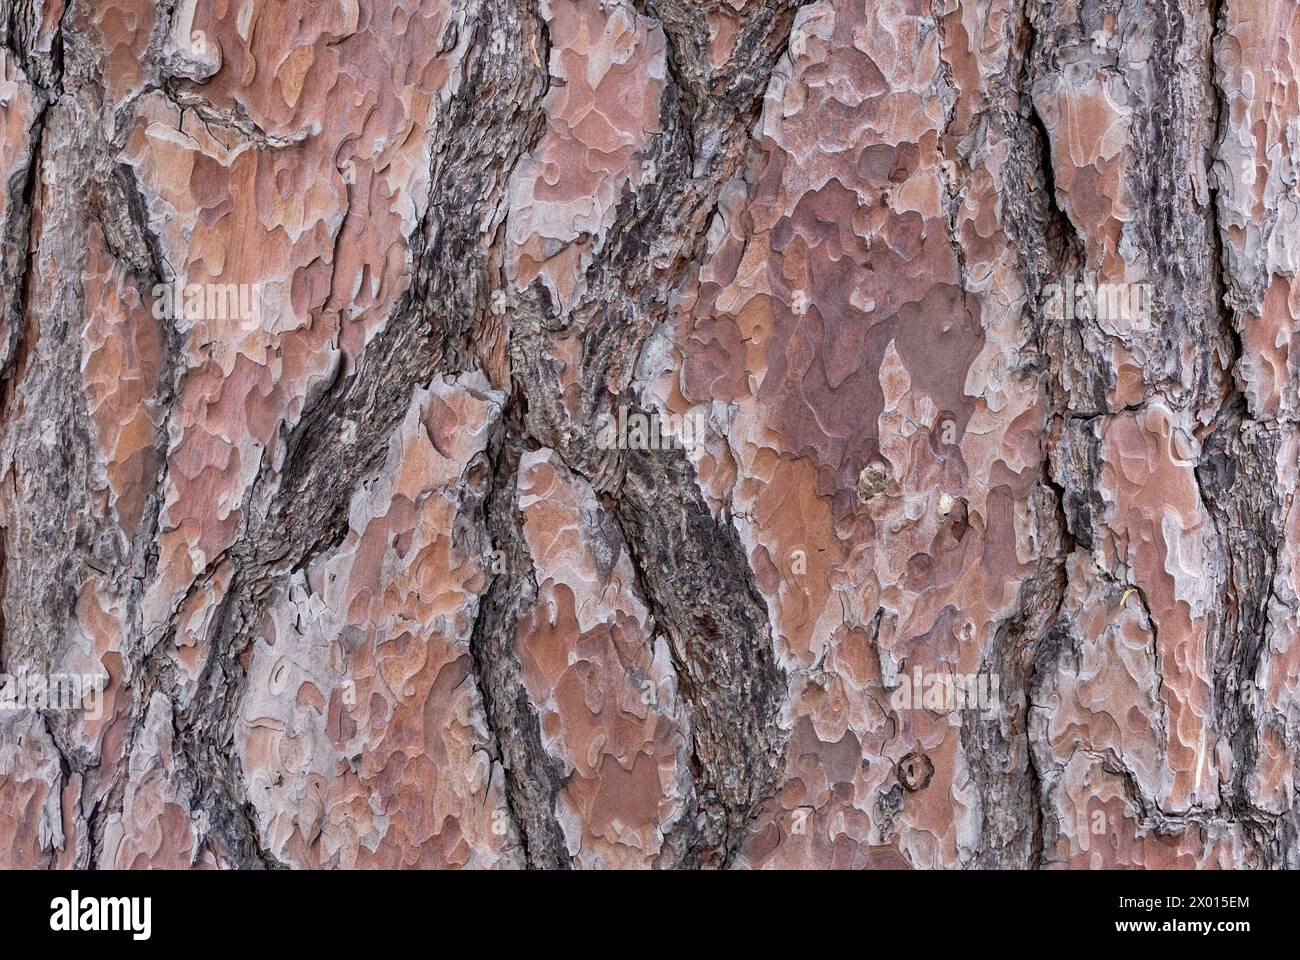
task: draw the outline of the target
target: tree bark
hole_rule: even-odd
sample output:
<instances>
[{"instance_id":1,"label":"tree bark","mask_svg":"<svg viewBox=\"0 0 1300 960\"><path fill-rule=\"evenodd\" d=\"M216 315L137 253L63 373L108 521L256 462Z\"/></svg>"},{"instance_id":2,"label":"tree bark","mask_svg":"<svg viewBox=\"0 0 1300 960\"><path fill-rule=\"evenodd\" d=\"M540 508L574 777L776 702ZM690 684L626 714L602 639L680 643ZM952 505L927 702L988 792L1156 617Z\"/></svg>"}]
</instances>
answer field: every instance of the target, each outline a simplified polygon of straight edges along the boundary
<instances>
[{"instance_id":1,"label":"tree bark","mask_svg":"<svg viewBox=\"0 0 1300 960\"><path fill-rule=\"evenodd\" d=\"M1300 432L1297 148L1300 14L1288 0L342 0L0 0L0 694L0 866L111 867L1300 867L1295 781L1300 760Z\"/></svg>"}]
</instances>

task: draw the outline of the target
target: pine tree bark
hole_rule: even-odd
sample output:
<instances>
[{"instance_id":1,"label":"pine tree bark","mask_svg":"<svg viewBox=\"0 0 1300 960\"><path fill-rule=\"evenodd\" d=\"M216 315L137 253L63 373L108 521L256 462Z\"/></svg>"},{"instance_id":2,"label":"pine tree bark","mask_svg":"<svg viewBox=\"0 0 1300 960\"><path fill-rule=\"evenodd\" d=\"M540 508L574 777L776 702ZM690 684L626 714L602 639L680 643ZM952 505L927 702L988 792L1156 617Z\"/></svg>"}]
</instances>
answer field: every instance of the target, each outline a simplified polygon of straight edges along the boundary
<instances>
[{"instance_id":1,"label":"pine tree bark","mask_svg":"<svg viewBox=\"0 0 1300 960\"><path fill-rule=\"evenodd\" d=\"M0 694L0 865L14 867L1297 867L1300 647L1300 359L1290 360L1297 323L1299 14L1289 0L342 0L0 0ZM34 700L40 679L71 683L76 703Z\"/></svg>"}]
</instances>

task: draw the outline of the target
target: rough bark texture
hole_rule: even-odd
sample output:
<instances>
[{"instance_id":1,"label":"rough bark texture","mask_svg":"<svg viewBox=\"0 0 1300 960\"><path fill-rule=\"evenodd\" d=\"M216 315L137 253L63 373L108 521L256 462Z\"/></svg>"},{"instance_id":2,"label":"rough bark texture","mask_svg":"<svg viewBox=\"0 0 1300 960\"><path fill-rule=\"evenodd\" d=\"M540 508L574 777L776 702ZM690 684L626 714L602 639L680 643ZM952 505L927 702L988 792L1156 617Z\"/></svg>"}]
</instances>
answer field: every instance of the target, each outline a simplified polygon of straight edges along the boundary
<instances>
[{"instance_id":1,"label":"rough bark texture","mask_svg":"<svg viewBox=\"0 0 1300 960\"><path fill-rule=\"evenodd\" d=\"M15 701L0 708L0 865L26 867L1300 867L1296 778L1300 763L1300 175L1300 7L1279 0L0 0L0 673L107 677L72 709ZM1150 311L1058 310L1062 285L1085 281L1148 291ZM227 287L257 299L256 317L161 302L165 291ZM993 683L993 697L973 707L933 678ZM649 413L671 425L649 445L621 434Z\"/></svg>"}]
</instances>

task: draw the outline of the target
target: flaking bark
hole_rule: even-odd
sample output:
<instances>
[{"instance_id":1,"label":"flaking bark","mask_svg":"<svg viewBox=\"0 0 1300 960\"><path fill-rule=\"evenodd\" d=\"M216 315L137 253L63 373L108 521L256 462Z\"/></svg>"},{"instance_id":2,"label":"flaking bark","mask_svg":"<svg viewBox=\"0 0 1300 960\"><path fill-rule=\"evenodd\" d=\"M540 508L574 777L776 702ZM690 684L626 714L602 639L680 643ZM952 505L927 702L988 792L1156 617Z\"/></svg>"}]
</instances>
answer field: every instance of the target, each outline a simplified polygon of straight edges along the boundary
<instances>
[{"instance_id":1,"label":"flaking bark","mask_svg":"<svg viewBox=\"0 0 1300 960\"><path fill-rule=\"evenodd\" d=\"M71 708L25 703L0 709L0 845L6 866L69 867L1297 867L1300 362L1291 356L1300 206L1289 137L1300 110L1299 18L1288 0L852 3L839 0L392 0L326 5L294 0L227 13L203 0L0 0L0 671L102 677L102 688ZM1076 283L1142 290L1151 315L1108 316L1094 303L1062 315L1056 296ZM255 318L159 308L163 287L254 295ZM947 681L993 677L995 704L944 700Z\"/></svg>"}]
</instances>

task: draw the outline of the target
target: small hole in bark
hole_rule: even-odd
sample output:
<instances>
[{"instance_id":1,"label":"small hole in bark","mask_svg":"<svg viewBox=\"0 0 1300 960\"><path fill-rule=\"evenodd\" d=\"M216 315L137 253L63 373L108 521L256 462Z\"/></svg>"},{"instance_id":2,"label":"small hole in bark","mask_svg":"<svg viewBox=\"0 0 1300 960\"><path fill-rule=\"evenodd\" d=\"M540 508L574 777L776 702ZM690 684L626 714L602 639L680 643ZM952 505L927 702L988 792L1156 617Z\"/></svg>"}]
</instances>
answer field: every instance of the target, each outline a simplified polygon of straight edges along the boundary
<instances>
[{"instance_id":1,"label":"small hole in bark","mask_svg":"<svg viewBox=\"0 0 1300 960\"><path fill-rule=\"evenodd\" d=\"M929 784L934 772L933 763L927 755L914 752L904 757L898 767L897 775L899 783L909 792L918 792L925 789Z\"/></svg>"}]
</instances>

